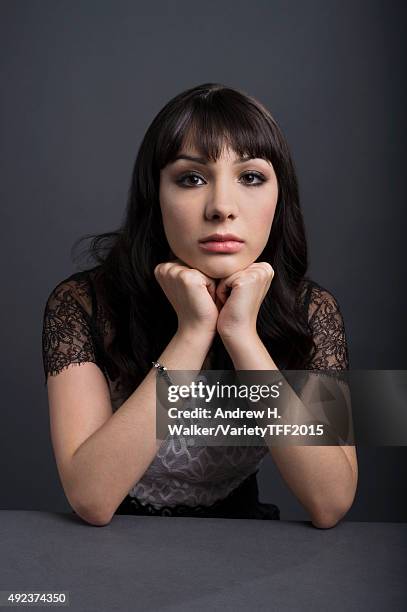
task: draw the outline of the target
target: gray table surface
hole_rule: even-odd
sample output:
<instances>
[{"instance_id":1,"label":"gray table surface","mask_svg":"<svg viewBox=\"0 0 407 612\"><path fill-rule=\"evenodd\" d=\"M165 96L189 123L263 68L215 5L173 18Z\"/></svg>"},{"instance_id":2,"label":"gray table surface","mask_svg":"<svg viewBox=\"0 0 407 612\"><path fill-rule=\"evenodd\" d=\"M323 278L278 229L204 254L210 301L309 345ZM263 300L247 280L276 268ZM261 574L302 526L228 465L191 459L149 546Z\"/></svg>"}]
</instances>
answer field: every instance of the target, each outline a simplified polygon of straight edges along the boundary
<instances>
[{"instance_id":1,"label":"gray table surface","mask_svg":"<svg viewBox=\"0 0 407 612\"><path fill-rule=\"evenodd\" d=\"M116 515L108 526L90 526L75 515L37 511L3 510L0 514L0 591L69 591L69 605L55 608L79 611L151 611L156 610L205 612L209 610L298 611L407 611L407 523L341 522L332 529L316 529L309 522L260 520Z\"/></svg>"}]
</instances>

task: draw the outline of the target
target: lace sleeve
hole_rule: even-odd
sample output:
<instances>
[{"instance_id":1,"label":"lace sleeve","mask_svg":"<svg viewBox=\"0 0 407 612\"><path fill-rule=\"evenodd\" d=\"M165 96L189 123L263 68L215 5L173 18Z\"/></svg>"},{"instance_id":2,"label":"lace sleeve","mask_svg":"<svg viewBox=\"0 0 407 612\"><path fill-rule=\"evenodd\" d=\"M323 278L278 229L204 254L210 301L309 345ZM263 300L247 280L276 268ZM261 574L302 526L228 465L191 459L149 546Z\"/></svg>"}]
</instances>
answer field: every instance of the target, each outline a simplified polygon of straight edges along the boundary
<instances>
[{"instance_id":1,"label":"lace sleeve","mask_svg":"<svg viewBox=\"0 0 407 612\"><path fill-rule=\"evenodd\" d=\"M309 325L312 332L316 350L309 364L308 369L323 370L349 370L349 358L347 340L343 318L336 298L329 291L316 284L311 291L311 297L309 305Z\"/></svg>"},{"instance_id":2,"label":"lace sleeve","mask_svg":"<svg viewBox=\"0 0 407 612\"><path fill-rule=\"evenodd\" d=\"M79 284L71 281L63 281L50 293L45 306L43 319L42 342L42 353L46 386L48 374L55 375L72 364L80 365L85 362L92 362L97 363L95 346L90 323L90 314L84 306L84 291Z\"/></svg>"}]
</instances>

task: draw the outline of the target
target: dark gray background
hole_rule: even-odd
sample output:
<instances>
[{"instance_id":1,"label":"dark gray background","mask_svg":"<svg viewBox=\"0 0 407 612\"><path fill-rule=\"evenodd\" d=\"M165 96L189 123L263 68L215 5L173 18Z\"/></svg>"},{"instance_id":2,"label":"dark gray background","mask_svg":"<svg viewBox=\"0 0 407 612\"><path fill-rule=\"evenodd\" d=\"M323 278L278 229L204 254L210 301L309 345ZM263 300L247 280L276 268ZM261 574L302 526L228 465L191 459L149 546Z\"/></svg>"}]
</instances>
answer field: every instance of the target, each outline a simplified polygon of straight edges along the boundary
<instances>
[{"instance_id":1,"label":"dark gray background","mask_svg":"<svg viewBox=\"0 0 407 612\"><path fill-rule=\"evenodd\" d=\"M14 1L0 2L2 254L2 392L0 508L69 510L58 476L50 442L47 397L43 381L41 353L42 313L50 289L75 270L69 251L76 237L115 229L122 219L132 167L143 134L157 112L174 94L200 83L214 81L242 89L266 104L286 135L296 165L308 237L313 278L337 296L345 319L352 369L406 369L405 212L405 50L406 24L403 2L367 1L257 1L151 2L119 1ZM369 521L405 521L407 517L406 480L406 447L358 448L360 474L357 497L346 519ZM268 456L259 475L260 499L279 504L284 519L308 519L304 510L285 484Z\"/></svg>"}]
</instances>

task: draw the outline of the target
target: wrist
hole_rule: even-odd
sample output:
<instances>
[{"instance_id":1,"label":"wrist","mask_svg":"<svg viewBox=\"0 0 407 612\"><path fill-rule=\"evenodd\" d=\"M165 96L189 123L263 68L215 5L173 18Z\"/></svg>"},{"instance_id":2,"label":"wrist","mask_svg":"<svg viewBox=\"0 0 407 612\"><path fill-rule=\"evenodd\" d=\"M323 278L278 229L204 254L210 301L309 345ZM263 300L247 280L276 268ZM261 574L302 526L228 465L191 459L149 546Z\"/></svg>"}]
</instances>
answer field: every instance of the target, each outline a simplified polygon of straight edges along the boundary
<instances>
[{"instance_id":1,"label":"wrist","mask_svg":"<svg viewBox=\"0 0 407 612\"><path fill-rule=\"evenodd\" d=\"M230 329L224 332L220 331L219 334L225 346L247 346L247 344L255 343L259 341L259 337L256 329L245 327L238 328Z\"/></svg>"},{"instance_id":2,"label":"wrist","mask_svg":"<svg viewBox=\"0 0 407 612\"><path fill-rule=\"evenodd\" d=\"M175 335L175 338L196 346L203 347L210 347L216 334L216 331L210 332L212 331L203 330L200 328L178 328Z\"/></svg>"},{"instance_id":3,"label":"wrist","mask_svg":"<svg viewBox=\"0 0 407 612\"><path fill-rule=\"evenodd\" d=\"M248 331L246 332L236 333L235 335L222 338L223 343L233 362L235 370L251 370L278 369L257 332Z\"/></svg>"}]
</instances>

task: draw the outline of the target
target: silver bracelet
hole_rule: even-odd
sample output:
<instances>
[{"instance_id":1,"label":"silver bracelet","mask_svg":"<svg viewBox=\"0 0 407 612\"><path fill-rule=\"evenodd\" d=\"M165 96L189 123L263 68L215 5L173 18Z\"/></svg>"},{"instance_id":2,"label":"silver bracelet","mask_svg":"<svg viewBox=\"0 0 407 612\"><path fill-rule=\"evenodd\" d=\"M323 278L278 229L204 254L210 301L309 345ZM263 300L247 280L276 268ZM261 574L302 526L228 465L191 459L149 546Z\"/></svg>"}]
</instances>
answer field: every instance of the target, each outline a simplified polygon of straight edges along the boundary
<instances>
[{"instance_id":1,"label":"silver bracelet","mask_svg":"<svg viewBox=\"0 0 407 612\"><path fill-rule=\"evenodd\" d=\"M167 368L163 365L158 362L153 361L152 364L156 369L157 367L157 374L163 377L166 381L168 385L172 385L173 384L167 372Z\"/></svg>"},{"instance_id":2,"label":"silver bracelet","mask_svg":"<svg viewBox=\"0 0 407 612\"><path fill-rule=\"evenodd\" d=\"M168 385L172 385L173 383L170 378L167 372L167 368L163 365L158 362L153 361L152 364L157 370L157 374L163 377L166 381ZM186 439L182 437L187 446L194 446L195 442L194 438L190 436ZM180 416L178 416L177 421L178 424L185 426L185 420Z\"/></svg>"}]
</instances>

